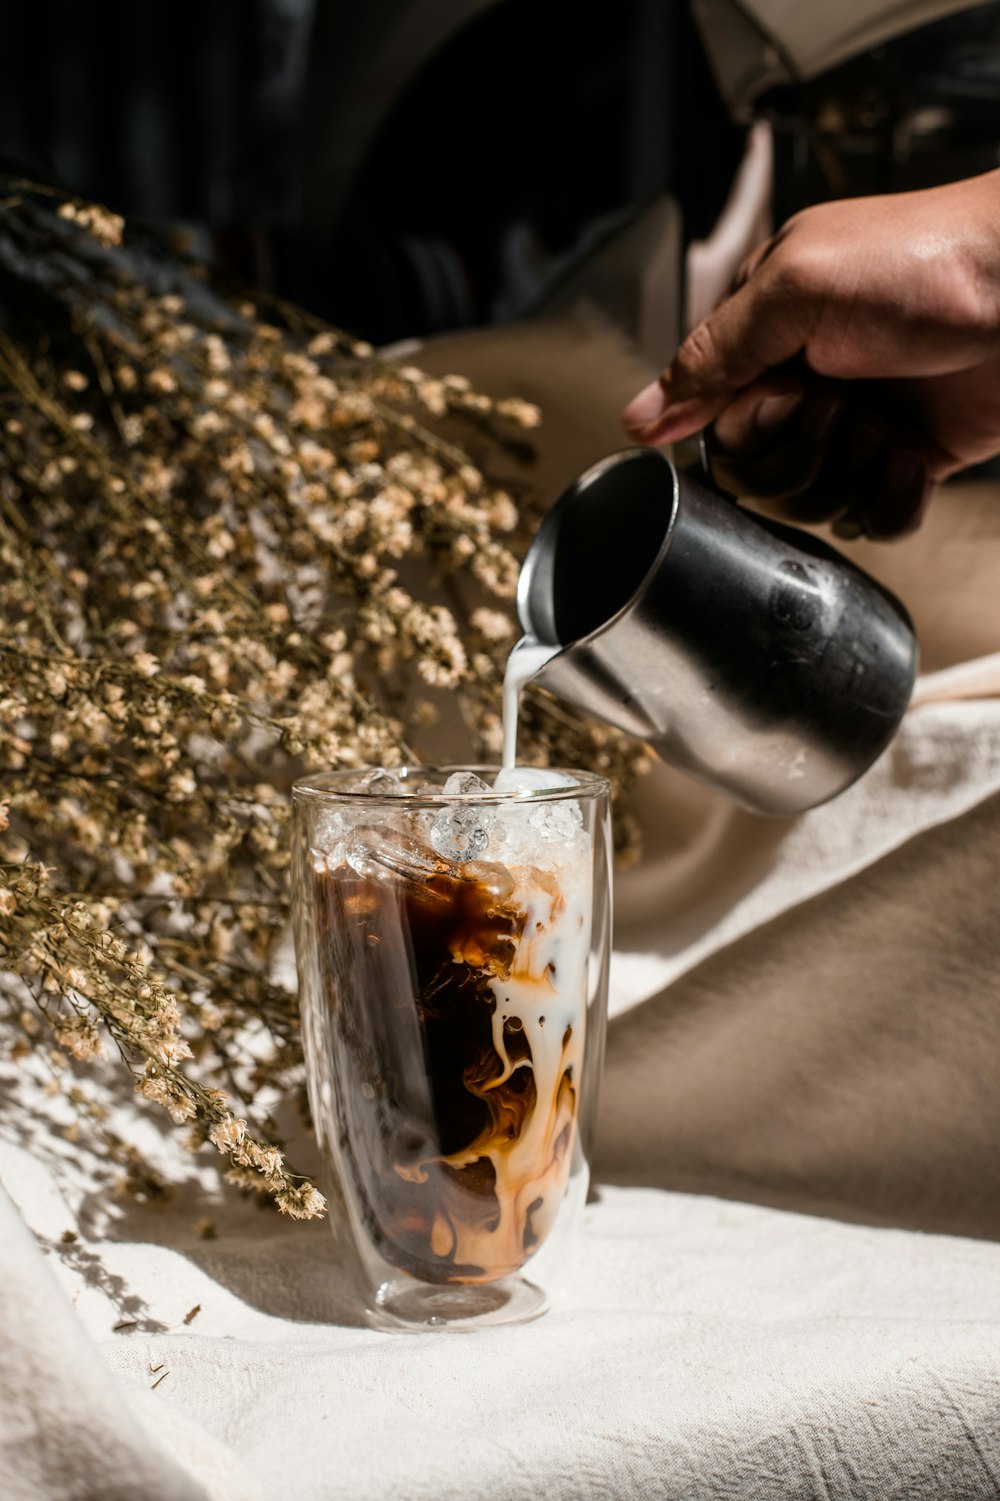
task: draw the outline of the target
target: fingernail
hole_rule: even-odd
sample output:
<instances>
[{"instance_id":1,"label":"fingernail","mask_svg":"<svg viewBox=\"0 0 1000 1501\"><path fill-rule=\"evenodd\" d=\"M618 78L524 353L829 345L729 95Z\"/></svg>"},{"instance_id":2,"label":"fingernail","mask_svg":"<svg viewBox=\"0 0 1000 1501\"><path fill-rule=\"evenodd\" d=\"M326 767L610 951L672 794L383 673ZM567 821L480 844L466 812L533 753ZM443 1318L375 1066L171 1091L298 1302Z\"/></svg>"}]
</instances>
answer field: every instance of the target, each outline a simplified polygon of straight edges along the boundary
<instances>
[{"instance_id":1,"label":"fingernail","mask_svg":"<svg viewBox=\"0 0 1000 1501\"><path fill-rule=\"evenodd\" d=\"M659 378L652 382L635 396L622 413L622 424L632 432L640 433L652 426L663 414L669 405L669 398Z\"/></svg>"},{"instance_id":2,"label":"fingernail","mask_svg":"<svg viewBox=\"0 0 1000 1501\"><path fill-rule=\"evenodd\" d=\"M782 426L800 405L803 399L802 393L792 393L765 398L757 408L754 417L754 424L757 429L764 431L770 431Z\"/></svg>"}]
</instances>

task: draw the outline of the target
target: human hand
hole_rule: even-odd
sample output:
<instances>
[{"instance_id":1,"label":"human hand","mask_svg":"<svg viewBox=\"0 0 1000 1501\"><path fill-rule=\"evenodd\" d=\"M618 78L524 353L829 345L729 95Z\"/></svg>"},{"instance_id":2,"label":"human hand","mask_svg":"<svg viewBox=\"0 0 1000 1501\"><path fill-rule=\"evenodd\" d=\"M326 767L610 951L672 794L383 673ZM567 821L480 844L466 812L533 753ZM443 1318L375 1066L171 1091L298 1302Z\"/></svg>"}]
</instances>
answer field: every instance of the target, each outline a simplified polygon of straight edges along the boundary
<instances>
[{"instance_id":1,"label":"human hand","mask_svg":"<svg viewBox=\"0 0 1000 1501\"><path fill-rule=\"evenodd\" d=\"M1000 172L924 191L822 204L799 213L747 259L732 295L691 332L662 376L631 401L621 420L634 441L655 444L679 440L711 425L713 468L720 481L741 495L779 502L784 515L803 521L831 520L842 536L899 537L919 525L930 483L1000 452Z\"/></svg>"}]
</instances>

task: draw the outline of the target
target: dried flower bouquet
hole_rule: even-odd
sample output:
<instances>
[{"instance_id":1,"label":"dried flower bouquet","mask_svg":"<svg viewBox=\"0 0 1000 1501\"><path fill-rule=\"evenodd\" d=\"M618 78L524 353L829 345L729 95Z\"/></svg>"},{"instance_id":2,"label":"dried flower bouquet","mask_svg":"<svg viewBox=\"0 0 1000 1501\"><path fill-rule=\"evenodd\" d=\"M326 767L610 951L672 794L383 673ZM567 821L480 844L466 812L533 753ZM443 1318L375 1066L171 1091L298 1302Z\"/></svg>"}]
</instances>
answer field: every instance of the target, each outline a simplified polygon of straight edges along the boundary
<instances>
[{"instance_id":1,"label":"dried flower bouquet","mask_svg":"<svg viewBox=\"0 0 1000 1501\"><path fill-rule=\"evenodd\" d=\"M515 628L510 605L521 553L538 513L519 482L497 483L428 421L462 418L508 442L539 419L525 401L490 401L457 376L438 379L383 361L368 347L280 302L223 293L200 268L124 232L116 215L9 176L0 180L0 997L7 1054L51 1069L100 1135L102 1114L76 1082L77 1064L117 1052L140 1094L186 1124L192 1149L210 1141L228 1160L229 1179L269 1194L284 1213L306 1219L324 1211L321 1192L290 1169L268 1131L270 1107L299 1084L300 1044L295 1000L276 963L286 936L287 788L303 766L356 766L415 758L443 693L458 698L474 754L496 756L500 671ZM536 694L524 726L530 757L598 766L622 783L642 760L615 732L581 723ZM469 585L478 595L460 625L450 605ZM108 1138L122 1162L130 1149Z\"/></svg>"}]
</instances>

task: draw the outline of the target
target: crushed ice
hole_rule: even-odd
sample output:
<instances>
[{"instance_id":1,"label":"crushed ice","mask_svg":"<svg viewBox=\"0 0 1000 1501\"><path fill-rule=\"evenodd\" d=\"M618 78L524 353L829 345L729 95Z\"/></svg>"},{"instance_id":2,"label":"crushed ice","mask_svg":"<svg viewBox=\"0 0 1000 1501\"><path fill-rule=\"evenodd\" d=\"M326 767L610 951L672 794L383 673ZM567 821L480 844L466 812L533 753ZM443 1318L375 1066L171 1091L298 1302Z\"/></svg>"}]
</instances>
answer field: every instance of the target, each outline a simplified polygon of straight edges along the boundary
<instances>
[{"instance_id":1,"label":"crushed ice","mask_svg":"<svg viewBox=\"0 0 1000 1501\"><path fill-rule=\"evenodd\" d=\"M372 798L427 794L453 796L457 801L443 808L400 808L391 819L372 823L372 808L345 804L323 808L317 816L311 853L316 870L333 869L346 863L362 874L419 879L436 870L482 861L549 868L566 865L589 848L579 802L570 798L543 801L543 793L575 785L572 777L543 768L517 767L501 770L492 785L471 771L452 772L442 787L404 785L392 771L378 768L362 773L348 790L370 794ZM490 805L480 800L498 794L527 794L522 799Z\"/></svg>"}]
</instances>

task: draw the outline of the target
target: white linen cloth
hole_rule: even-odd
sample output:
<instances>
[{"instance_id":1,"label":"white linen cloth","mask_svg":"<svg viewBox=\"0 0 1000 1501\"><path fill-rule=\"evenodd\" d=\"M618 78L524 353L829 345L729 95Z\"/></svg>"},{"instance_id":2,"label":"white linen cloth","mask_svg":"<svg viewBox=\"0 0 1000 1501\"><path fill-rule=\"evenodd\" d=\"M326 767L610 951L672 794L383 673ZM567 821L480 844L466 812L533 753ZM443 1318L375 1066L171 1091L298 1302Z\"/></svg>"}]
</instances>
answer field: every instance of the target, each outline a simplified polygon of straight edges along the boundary
<instances>
[{"instance_id":1,"label":"white linen cloth","mask_svg":"<svg viewBox=\"0 0 1000 1501\"><path fill-rule=\"evenodd\" d=\"M640 791L648 858L622 878L597 1201L587 1207L576 1265L561 1303L536 1324L466 1336L381 1334L354 1322L328 1228L282 1222L216 1187L212 1167L188 1158L150 1114L143 1148L183 1185L168 1212L115 1199L58 1101L31 1086L21 1066L0 1064L0 1318L0 1495L16 1501L164 1498L441 1501L658 1497L668 1501L972 1501L1000 1496L1000 1243L1000 1213L1000 922L1000 616L994 579L1000 528L994 496L966 490L941 500L921 541L864 554L914 606L929 671L897 742L855 790L800 820L763 823L659 768ZM517 340L497 334L477 371L475 344L454 340L435 360L555 406L556 443L543 458L547 489L612 445L614 404L640 383L626 357L591 330L519 346L535 356L522 380L511 378ZM204 1240L195 1225L207 1215L217 1236Z\"/></svg>"},{"instance_id":2,"label":"white linen cloth","mask_svg":"<svg viewBox=\"0 0 1000 1501\"><path fill-rule=\"evenodd\" d=\"M252 1211L202 1266L182 1250L128 1241L92 1245L107 1275L142 1289L155 1330L112 1331L118 1312L105 1294L58 1260L55 1273L76 1302L75 1316L27 1236L8 1237L12 1210L0 1208L7 1290L0 1364L5 1497L186 1501L270 1498L435 1501L457 1498L662 1498L666 1501L976 1501L1000 1494L1000 1246L972 1241L847 1225L751 1206L649 1190L610 1188L588 1207L577 1268L561 1304L533 1325L464 1336L382 1334L323 1320L336 1270L328 1234L277 1227ZM11 1147L4 1168L38 1215L37 1162ZM46 1205L52 1231L61 1222L54 1195ZM181 1319L198 1302L202 1310L189 1328Z\"/></svg>"}]
</instances>

